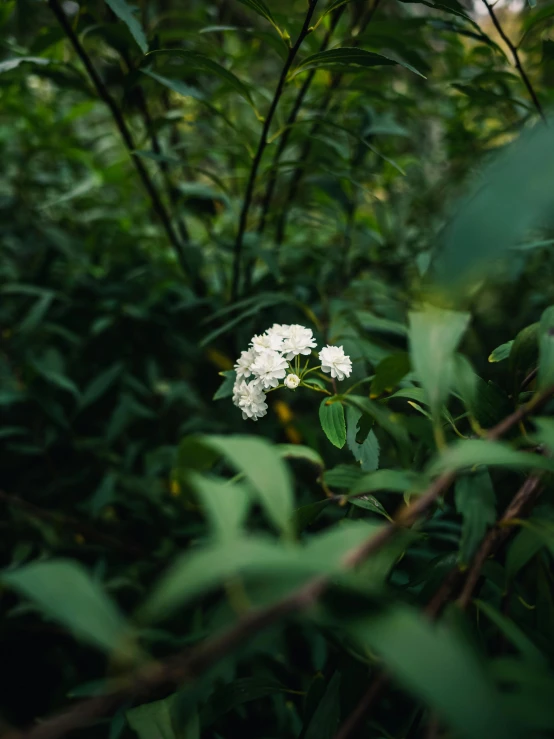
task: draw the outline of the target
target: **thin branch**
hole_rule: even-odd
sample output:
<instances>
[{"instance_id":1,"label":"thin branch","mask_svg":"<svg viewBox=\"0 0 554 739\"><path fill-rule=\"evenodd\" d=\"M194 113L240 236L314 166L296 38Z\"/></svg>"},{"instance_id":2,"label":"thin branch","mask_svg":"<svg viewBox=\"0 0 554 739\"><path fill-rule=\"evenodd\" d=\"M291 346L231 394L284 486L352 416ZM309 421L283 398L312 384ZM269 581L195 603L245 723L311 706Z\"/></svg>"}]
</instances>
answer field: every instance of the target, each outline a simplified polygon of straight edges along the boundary
<instances>
[{"instance_id":1,"label":"thin branch","mask_svg":"<svg viewBox=\"0 0 554 739\"><path fill-rule=\"evenodd\" d=\"M280 216L276 228L275 240L277 245L281 245L284 240L289 210L291 205L295 199L298 188L303 177L314 137L317 135L322 121L325 117L334 94L342 82L343 74L337 74L333 77L321 106L320 120L312 126L305 140L299 156L299 163L291 176L289 188L285 201L280 210ZM358 36L367 28L380 4L381 0L374 0L365 16L360 22ZM359 43L356 38L351 46L356 47Z\"/></svg>"},{"instance_id":2,"label":"thin branch","mask_svg":"<svg viewBox=\"0 0 554 739\"><path fill-rule=\"evenodd\" d=\"M48 0L48 4L84 66L99 96L108 107L135 168L150 199L154 211L161 223L172 247L184 272L189 275L189 269L182 245L174 229L164 204L148 171L141 159L134 154L136 148L132 134L124 119L122 114L110 93L94 67L91 60L66 16L59 0Z\"/></svg>"},{"instance_id":3,"label":"thin branch","mask_svg":"<svg viewBox=\"0 0 554 739\"><path fill-rule=\"evenodd\" d=\"M254 635L285 617L313 606L331 584L330 577L320 575L308 581L272 605L250 611L240 618L235 625L194 648L178 654L162 662L147 665L137 674L128 676L109 694L82 701L68 711L43 722L20 735L19 739L57 739L76 729L86 726L97 719L110 714L128 699L144 698L156 690L171 687L194 679L222 658L244 643L252 639ZM454 473L444 473L431 484L426 492L409 505L405 505L392 523L385 526L359 545L348 551L341 561L343 568L354 568L371 554L379 550L401 529L414 523L447 489L454 478ZM496 439L506 433L527 415L543 406L554 394L553 386L514 412L487 433L487 439Z\"/></svg>"},{"instance_id":4,"label":"thin branch","mask_svg":"<svg viewBox=\"0 0 554 739\"><path fill-rule=\"evenodd\" d=\"M514 64L518 71L532 101L541 119L546 123L546 118L542 107L537 95L527 74L522 64L518 49L512 42L506 34L499 21L494 9L487 0L483 0L492 21L498 33L510 51L513 58Z\"/></svg>"},{"instance_id":5,"label":"thin branch","mask_svg":"<svg viewBox=\"0 0 554 739\"><path fill-rule=\"evenodd\" d=\"M270 174L261 206L261 213L257 228L258 235L261 235L265 229L266 221L278 176L277 166L284 151L287 145L295 122L306 95L311 85L316 73L317 69L311 69L299 91L293 106L285 123L285 129L280 139L279 144L275 151L272 161ZM333 33L345 9L345 5L342 5L333 16L331 23L323 39L319 49L319 54L327 49Z\"/></svg>"},{"instance_id":6,"label":"thin branch","mask_svg":"<svg viewBox=\"0 0 554 739\"><path fill-rule=\"evenodd\" d=\"M472 598L474 591L481 576L481 572L487 560L512 533L513 527L509 526L509 522L516 518L520 518L523 512L532 505L542 490L541 478L537 474L528 477L505 511L502 517L484 539L473 561L468 573L461 593L457 601L458 605L463 609L467 608Z\"/></svg>"},{"instance_id":7,"label":"thin branch","mask_svg":"<svg viewBox=\"0 0 554 739\"><path fill-rule=\"evenodd\" d=\"M310 32L310 25L318 0L309 0L308 10L302 28L294 45L290 48L275 91L273 99L265 119L259 143L252 164L241 211L238 230L234 248L234 259L231 292L231 297L233 301L238 297L240 286L242 252L249 211L251 206L254 188L258 171L266 147L270 127L279 102L283 92L288 73L299 49L305 38Z\"/></svg>"}]
</instances>

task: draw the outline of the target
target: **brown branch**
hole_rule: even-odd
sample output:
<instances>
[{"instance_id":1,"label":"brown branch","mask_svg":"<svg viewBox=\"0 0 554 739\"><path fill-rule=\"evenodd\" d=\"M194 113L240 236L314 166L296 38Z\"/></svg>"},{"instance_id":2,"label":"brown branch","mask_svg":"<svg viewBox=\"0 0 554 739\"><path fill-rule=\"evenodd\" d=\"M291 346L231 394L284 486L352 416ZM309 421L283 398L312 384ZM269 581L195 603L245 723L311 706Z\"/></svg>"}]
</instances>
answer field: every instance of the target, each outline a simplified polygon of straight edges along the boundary
<instances>
[{"instance_id":1,"label":"brown branch","mask_svg":"<svg viewBox=\"0 0 554 739\"><path fill-rule=\"evenodd\" d=\"M253 610L242 616L234 626L193 648L161 662L148 665L136 675L129 676L110 694L89 699L79 703L67 712L53 717L22 734L19 739L58 739L74 729L82 728L97 719L107 715L124 702L131 699L143 698L153 691L192 680L240 645L252 639L255 634L292 614L306 609L315 604L332 582L328 576L317 576L294 590L278 602L267 607ZM391 524L385 526L359 545L350 550L341 560L343 567L354 568L370 555L383 547L398 530L415 522L449 486L454 478L454 472L441 474L431 485L427 491L410 504L404 506ZM554 394L553 386L522 406L487 433L487 438L495 439L507 432L528 414L544 405Z\"/></svg>"},{"instance_id":2,"label":"brown branch","mask_svg":"<svg viewBox=\"0 0 554 739\"><path fill-rule=\"evenodd\" d=\"M48 4L84 66L99 96L108 107L135 168L150 199L153 210L162 224L171 245L185 274L189 276L190 272L182 245L173 227L169 215L154 183L145 165L135 153L136 148L132 133L126 123L124 118L115 101L97 72L73 28L67 18L59 0L48 0Z\"/></svg>"},{"instance_id":3,"label":"brown branch","mask_svg":"<svg viewBox=\"0 0 554 739\"><path fill-rule=\"evenodd\" d=\"M492 21L497 31L504 42L507 46L513 58L514 64L518 71L532 101L541 119L546 123L546 118L542 107L537 95L527 74L522 64L517 47L512 42L506 34L502 26L499 21L494 9L487 0L483 0Z\"/></svg>"},{"instance_id":4,"label":"brown branch","mask_svg":"<svg viewBox=\"0 0 554 739\"><path fill-rule=\"evenodd\" d=\"M464 586L457 602L460 608L464 609L468 606L481 575L482 570L487 560L505 541L513 531L513 527L509 525L512 520L520 517L535 501L542 491L541 479L539 475L530 475L509 504L501 518L484 539L473 561L465 580Z\"/></svg>"},{"instance_id":5,"label":"brown branch","mask_svg":"<svg viewBox=\"0 0 554 739\"><path fill-rule=\"evenodd\" d=\"M133 556L144 556L144 551L135 545L126 543L117 538L98 531L89 525L75 518L43 509L17 496L8 494L0 489L0 501L5 503L12 508L18 508L32 517L52 524L59 527L68 528L82 535L87 538L105 546L123 551Z\"/></svg>"},{"instance_id":6,"label":"brown branch","mask_svg":"<svg viewBox=\"0 0 554 739\"><path fill-rule=\"evenodd\" d=\"M240 286L242 251L249 211L252 201L253 193L258 171L266 147L270 127L279 102L282 95L288 74L297 53L304 40L311 30L310 23L317 4L318 0L309 0L307 13L302 28L294 45L290 48L277 85L272 102L266 116L257 149L252 164L244 198L239 221L239 225L234 247L234 255L231 297L233 301L238 297Z\"/></svg>"}]
</instances>

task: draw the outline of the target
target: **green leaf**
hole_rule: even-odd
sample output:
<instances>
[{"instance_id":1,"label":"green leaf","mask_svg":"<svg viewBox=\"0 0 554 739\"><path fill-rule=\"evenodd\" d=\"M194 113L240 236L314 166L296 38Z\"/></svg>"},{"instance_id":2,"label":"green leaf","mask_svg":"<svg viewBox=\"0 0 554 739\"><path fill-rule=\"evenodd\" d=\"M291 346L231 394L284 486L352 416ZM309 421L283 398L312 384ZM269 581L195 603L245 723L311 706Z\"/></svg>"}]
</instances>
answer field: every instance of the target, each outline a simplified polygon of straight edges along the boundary
<instances>
[{"instance_id":1,"label":"green leaf","mask_svg":"<svg viewBox=\"0 0 554 739\"><path fill-rule=\"evenodd\" d=\"M319 409L319 417L322 429L330 442L339 449L343 447L346 441L346 427L344 409L341 402L337 401L335 396L332 398L326 398L322 400Z\"/></svg>"},{"instance_id":2,"label":"green leaf","mask_svg":"<svg viewBox=\"0 0 554 739\"><path fill-rule=\"evenodd\" d=\"M400 65L419 76L425 78L417 69L403 61L392 59L381 54L354 47L347 47L327 50L310 55L300 63L290 76L295 76L310 69L331 68L351 72L361 71L365 68L370 68L378 66L389 66Z\"/></svg>"},{"instance_id":3,"label":"green leaf","mask_svg":"<svg viewBox=\"0 0 554 739\"><path fill-rule=\"evenodd\" d=\"M348 405L346 414L347 430L347 435L346 435L348 447L364 472L369 472L377 469L379 465L379 458L380 448L378 440L373 430L366 431L366 436L361 443L358 442L357 437L359 430L359 422L362 417L362 412L356 408Z\"/></svg>"},{"instance_id":4,"label":"green leaf","mask_svg":"<svg viewBox=\"0 0 554 739\"><path fill-rule=\"evenodd\" d=\"M305 733L302 733L303 739L332 739L337 729L340 717L340 692L341 676L339 672L335 670L324 692L318 705L305 729Z\"/></svg>"},{"instance_id":5,"label":"green leaf","mask_svg":"<svg viewBox=\"0 0 554 739\"><path fill-rule=\"evenodd\" d=\"M348 495L349 497L365 493L370 493L378 491L385 491L401 493L409 492L418 493L423 491L427 485L427 478L421 474L405 470L394 470L382 469L362 476L350 489Z\"/></svg>"},{"instance_id":6,"label":"green leaf","mask_svg":"<svg viewBox=\"0 0 554 739\"><path fill-rule=\"evenodd\" d=\"M143 29L140 23L135 16L137 10L131 6L124 0L106 0L107 4L118 18L124 22L128 28L131 34L140 48L143 54L148 53L148 43Z\"/></svg>"},{"instance_id":7,"label":"green leaf","mask_svg":"<svg viewBox=\"0 0 554 739\"><path fill-rule=\"evenodd\" d=\"M527 661L533 662L539 665L545 665L547 661L545 656L510 618L499 612L488 603L476 598L473 602L502 632L516 648Z\"/></svg>"},{"instance_id":8,"label":"green leaf","mask_svg":"<svg viewBox=\"0 0 554 739\"><path fill-rule=\"evenodd\" d=\"M270 10L266 4L263 0L237 0L242 4L252 9L261 16L270 22L273 27L280 33L281 33L280 29L272 15Z\"/></svg>"},{"instance_id":9,"label":"green leaf","mask_svg":"<svg viewBox=\"0 0 554 739\"><path fill-rule=\"evenodd\" d=\"M216 689L201 713L201 721L203 728L210 726L221 717L238 706L277 693L285 693L289 692L285 686L273 679L259 675L255 677L237 678L231 683Z\"/></svg>"},{"instance_id":10,"label":"green leaf","mask_svg":"<svg viewBox=\"0 0 554 739\"><path fill-rule=\"evenodd\" d=\"M209 520L212 531L216 537L222 540L235 538L243 525L249 509L249 498L248 491L240 484L212 477L208 477L194 473L190 473L187 480L200 498L204 509Z\"/></svg>"},{"instance_id":11,"label":"green leaf","mask_svg":"<svg viewBox=\"0 0 554 739\"><path fill-rule=\"evenodd\" d=\"M440 418L442 406L446 403L451 387L454 370L454 354L469 322L469 314L438 309L431 306L420 312L410 312L409 317L410 328L409 332L410 352L412 365L426 394L428 403L436 423Z\"/></svg>"},{"instance_id":12,"label":"green leaf","mask_svg":"<svg viewBox=\"0 0 554 739\"><path fill-rule=\"evenodd\" d=\"M178 699L178 694L172 694L167 698L138 706L127 711L126 716L129 725L136 733L140 739L200 739L200 731L199 718L197 713L188 719L186 725L179 725L174 717L175 709Z\"/></svg>"},{"instance_id":13,"label":"green leaf","mask_svg":"<svg viewBox=\"0 0 554 739\"><path fill-rule=\"evenodd\" d=\"M90 382L90 383L85 389L79 401L79 409L82 410L93 403L104 394L117 379L120 375L124 366L121 362L116 362Z\"/></svg>"},{"instance_id":14,"label":"green leaf","mask_svg":"<svg viewBox=\"0 0 554 739\"><path fill-rule=\"evenodd\" d=\"M373 418L377 425L381 427L395 439L399 444L404 445L410 444L406 429L402 423L402 416L391 411L383 404L364 397L350 394L344 397L345 402L349 405L356 407L364 413Z\"/></svg>"},{"instance_id":15,"label":"green leaf","mask_svg":"<svg viewBox=\"0 0 554 739\"><path fill-rule=\"evenodd\" d=\"M144 74L155 80L169 89L184 97L191 97L198 100L205 100L205 96L201 91L178 80L171 79L153 72L150 70L139 70Z\"/></svg>"},{"instance_id":16,"label":"green leaf","mask_svg":"<svg viewBox=\"0 0 554 739\"><path fill-rule=\"evenodd\" d=\"M544 311L541 317L539 328L539 354L538 377L538 389L543 390L554 386L554 305Z\"/></svg>"},{"instance_id":17,"label":"green leaf","mask_svg":"<svg viewBox=\"0 0 554 739\"><path fill-rule=\"evenodd\" d=\"M362 477L363 473L359 465L354 465L340 464L329 470L325 471L323 477L326 484L332 487L345 489L349 489Z\"/></svg>"},{"instance_id":18,"label":"green leaf","mask_svg":"<svg viewBox=\"0 0 554 739\"><path fill-rule=\"evenodd\" d=\"M203 442L220 453L240 472L244 475L253 488L263 508L274 525L285 534L291 534L290 523L293 511L293 498L289 471L280 456L277 449L263 439L252 436L203 436Z\"/></svg>"},{"instance_id":19,"label":"green leaf","mask_svg":"<svg viewBox=\"0 0 554 739\"><path fill-rule=\"evenodd\" d=\"M533 439L539 443L544 444L550 452L554 452L554 419L549 417L537 417L532 419L537 431L533 435Z\"/></svg>"},{"instance_id":20,"label":"green leaf","mask_svg":"<svg viewBox=\"0 0 554 739\"><path fill-rule=\"evenodd\" d=\"M426 703L437 712L439 718L453 729L456 736L466 739L485 737L489 739L515 739L520 736L518 729L504 713L504 706L491 680L484 670L478 657L473 652L470 644L442 626L436 626L418 612L403 606L398 606L350 624L347 631L362 647L378 653L383 659L387 671L414 695Z\"/></svg>"},{"instance_id":21,"label":"green leaf","mask_svg":"<svg viewBox=\"0 0 554 739\"><path fill-rule=\"evenodd\" d=\"M233 396L233 389L236 377L236 373L235 370L229 370L218 373L225 378L223 382L214 395L212 399L217 400L224 399Z\"/></svg>"},{"instance_id":22,"label":"green leaf","mask_svg":"<svg viewBox=\"0 0 554 739\"><path fill-rule=\"evenodd\" d=\"M491 466L498 466L519 469L541 469L554 471L554 461L537 454L515 450L504 442L475 439L456 441L443 451L430 466L429 473L434 474L457 471L482 465Z\"/></svg>"},{"instance_id":23,"label":"green leaf","mask_svg":"<svg viewBox=\"0 0 554 739\"><path fill-rule=\"evenodd\" d=\"M539 124L532 129L525 131L515 143L508 145L484 171L478 182L444 231L431 270L436 280L445 287L471 280L482 281L485 267L493 265L495 259L508 254L508 250L521 243L533 227L547 225L551 222L554 194L550 186L551 174L554 164L554 132L551 127Z\"/></svg>"},{"instance_id":24,"label":"green leaf","mask_svg":"<svg viewBox=\"0 0 554 739\"><path fill-rule=\"evenodd\" d=\"M321 470L323 470L325 466L322 458L316 451L306 446L294 444L281 444L276 448L281 457L288 459L302 459L310 463Z\"/></svg>"},{"instance_id":25,"label":"green leaf","mask_svg":"<svg viewBox=\"0 0 554 739\"><path fill-rule=\"evenodd\" d=\"M321 512L332 502L328 498L300 507L294 511L293 521L295 530L298 534L302 532L306 528L317 519Z\"/></svg>"},{"instance_id":26,"label":"green leaf","mask_svg":"<svg viewBox=\"0 0 554 739\"><path fill-rule=\"evenodd\" d=\"M391 355L383 359L378 365L375 370L375 374L370 387L370 398L376 398L384 392L391 392L398 384L410 371L411 367L409 354L405 352L400 352Z\"/></svg>"},{"instance_id":27,"label":"green leaf","mask_svg":"<svg viewBox=\"0 0 554 739\"><path fill-rule=\"evenodd\" d=\"M47 65L51 63L51 60L42 57L22 56L9 59L6 59L0 62L0 74L16 69L21 63L30 63L40 65Z\"/></svg>"},{"instance_id":28,"label":"green leaf","mask_svg":"<svg viewBox=\"0 0 554 739\"><path fill-rule=\"evenodd\" d=\"M127 652L130 646L130 631L124 618L113 601L109 598L99 584L93 580L81 565L73 561L60 559L29 564L2 575L1 580L5 586L12 588L30 600L45 614L75 633L79 638L105 650Z\"/></svg>"},{"instance_id":29,"label":"green leaf","mask_svg":"<svg viewBox=\"0 0 554 739\"><path fill-rule=\"evenodd\" d=\"M541 550L544 545L543 538L538 536L535 530L525 525L516 535L513 540L509 545L506 557L506 578L510 582L528 562Z\"/></svg>"},{"instance_id":30,"label":"green leaf","mask_svg":"<svg viewBox=\"0 0 554 739\"><path fill-rule=\"evenodd\" d=\"M463 564L469 564L483 538L488 527L496 521L496 499L490 476L487 470L483 470L474 474L461 476L456 482L455 491L455 502L457 511L463 516L463 525L460 546L460 559Z\"/></svg>"},{"instance_id":31,"label":"green leaf","mask_svg":"<svg viewBox=\"0 0 554 739\"><path fill-rule=\"evenodd\" d=\"M237 92L253 106L253 101L248 88L238 77L221 65L213 60L209 57L197 52L180 49L162 49L150 52L145 56L148 61L151 57L166 56L176 56L185 59L188 63L189 67L201 70L203 72L216 75Z\"/></svg>"},{"instance_id":32,"label":"green leaf","mask_svg":"<svg viewBox=\"0 0 554 739\"><path fill-rule=\"evenodd\" d=\"M488 360L490 363L494 363L503 361L510 356L511 348L515 341L512 340L499 346L489 355Z\"/></svg>"}]
</instances>

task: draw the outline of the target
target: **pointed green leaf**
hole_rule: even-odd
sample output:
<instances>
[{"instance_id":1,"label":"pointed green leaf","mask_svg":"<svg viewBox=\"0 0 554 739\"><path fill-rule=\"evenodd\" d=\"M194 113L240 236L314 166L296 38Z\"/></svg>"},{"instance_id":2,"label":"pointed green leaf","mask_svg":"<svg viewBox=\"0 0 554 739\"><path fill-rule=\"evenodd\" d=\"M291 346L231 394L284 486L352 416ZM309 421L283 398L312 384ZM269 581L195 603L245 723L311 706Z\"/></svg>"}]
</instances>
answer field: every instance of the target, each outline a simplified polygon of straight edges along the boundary
<instances>
[{"instance_id":1,"label":"pointed green leaf","mask_svg":"<svg viewBox=\"0 0 554 739\"><path fill-rule=\"evenodd\" d=\"M369 472L377 469L379 465L379 457L380 449L379 442L372 428L366 431L366 437L360 442L356 439L359 431L359 423L363 413L358 409L348 405L346 414L347 428L347 441L348 447L364 472Z\"/></svg>"},{"instance_id":2,"label":"pointed green leaf","mask_svg":"<svg viewBox=\"0 0 554 739\"><path fill-rule=\"evenodd\" d=\"M429 306L426 310L409 313L410 328L409 333L410 352L412 365L425 392L432 414L436 421L440 418L442 405L446 403L453 379L454 367L454 354L469 322L469 314L439 309Z\"/></svg>"},{"instance_id":3,"label":"pointed green leaf","mask_svg":"<svg viewBox=\"0 0 554 739\"><path fill-rule=\"evenodd\" d=\"M106 0L107 4L118 18L126 24L131 34L144 54L148 53L148 43L143 29L140 23L135 16L137 10L131 6L124 0Z\"/></svg>"},{"instance_id":4,"label":"pointed green leaf","mask_svg":"<svg viewBox=\"0 0 554 739\"><path fill-rule=\"evenodd\" d=\"M456 481L455 492L456 509L463 517L462 537L460 543L460 559L463 564L469 564L484 536L488 527L495 523L496 517L496 499L490 476L486 469L475 473L462 476Z\"/></svg>"},{"instance_id":5,"label":"pointed green leaf","mask_svg":"<svg viewBox=\"0 0 554 739\"><path fill-rule=\"evenodd\" d=\"M339 69L344 72L352 72L361 71L365 68L370 68L380 66L401 66L421 77L426 77L411 65L400 60L395 60L378 53L354 47L346 47L327 50L310 55L298 65L291 75L294 76L310 69L329 68Z\"/></svg>"},{"instance_id":6,"label":"pointed green leaf","mask_svg":"<svg viewBox=\"0 0 554 739\"><path fill-rule=\"evenodd\" d=\"M59 559L29 564L11 572L4 573L0 579L4 585L14 589L36 604L40 610L73 632L80 638L107 651L128 650L130 631L124 618L117 606L108 596L100 585L91 578L86 570L78 563L68 560Z\"/></svg>"},{"instance_id":7,"label":"pointed green leaf","mask_svg":"<svg viewBox=\"0 0 554 739\"><path fill-rule=\"evenodd\" d=\"M494 363L503 361L509 357L512 346L515 341L512 340L499 346L489 355L488 360L490 363Z\"/></svg>"},{"instance_id":8,"label":"pointed green leaf","mask_svg":"<svg viewBox=\"0 0 554 739\"><path fill-rule=\"evenodd\" d=\"M188 62L189 67L201 70L203 72L216 75L237 92L253 106L253 102L248 88L238 77L224 67L207 56L197 52L180 49L160 49L147 54L146 59L149 60L154 57L161 56L174 56L182 58Z\"/></svg>"},{"instance_id":9,"label":"pointed green leaf","mask_svg":"<svg viewBox=\"0 0 554 739\"><path fill-rule=\"evenodd\" d=\"M341 403L333 398L325 398L321 403L319 409L319 417L322 429L330 442L335 446L339 448L343 447L346 441L346 426L345 422L344 409Z\"/></svg>"},{"instance_id":10,"label":"pointed green leaf","mask_svg":"<svg viewBox=\"0 0 554 739\"><path fill-rule=\"evenodd\" d=\"M554 471L554 461L537 454L516 450L504 442L475 439L469 439L455 442L442 452L430 466L429 474L437 474L445 472L452 472L481 465L490 466L498 466L519 469L529 469L533 468Z\"/></svg>"}]
</instances>

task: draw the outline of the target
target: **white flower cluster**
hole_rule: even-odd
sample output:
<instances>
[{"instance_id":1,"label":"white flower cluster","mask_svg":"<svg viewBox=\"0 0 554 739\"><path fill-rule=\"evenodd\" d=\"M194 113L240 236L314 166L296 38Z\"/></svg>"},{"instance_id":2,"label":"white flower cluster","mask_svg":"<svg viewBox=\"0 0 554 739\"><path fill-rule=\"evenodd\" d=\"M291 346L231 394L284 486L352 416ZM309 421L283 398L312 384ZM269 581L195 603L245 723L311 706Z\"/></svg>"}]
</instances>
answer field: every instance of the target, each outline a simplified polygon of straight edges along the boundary
<instances>
[{"instance_id":1,"label":"white flower cluster","mask_svg":"<svg viewBox=\"0 0 554 739\"><path fill-rule=\"evenodd\" d=\"M300 385L314 389L318 389L303 382L305 375L316 370L329 374L334 379L343 380L351 374L352 366L350 358L345 354L342 346L327 346L319 352L321 366L308 368L309 358L302 369L300 365L302 355L309 357L316 345L312 330L297 324L287 325L275 324L264 333L253 337L247 350L243 351L234 366L236 373L236 379L233 390L233 402L242 412L243 419L257 420L267 414L266 393L283 386L294 391Z\"/></svg>"}]
</instances>

